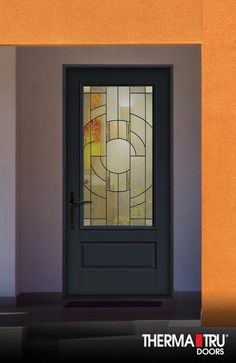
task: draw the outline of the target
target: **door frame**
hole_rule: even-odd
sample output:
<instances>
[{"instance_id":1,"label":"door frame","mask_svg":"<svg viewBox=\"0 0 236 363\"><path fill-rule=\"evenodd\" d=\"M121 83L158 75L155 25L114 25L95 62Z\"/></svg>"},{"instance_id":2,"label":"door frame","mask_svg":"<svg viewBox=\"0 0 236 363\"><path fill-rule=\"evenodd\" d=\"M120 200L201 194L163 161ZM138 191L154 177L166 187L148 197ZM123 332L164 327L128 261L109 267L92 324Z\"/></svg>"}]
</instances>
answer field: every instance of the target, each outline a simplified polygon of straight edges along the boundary
<instances>
[{"instance_id":1,"label":"door frame","mask_svg":"<svg viewBox=\"0 0 236 363\"><path fill-rule=\"evenodd\" d=\"M62 167L63 173L63 190L62 207L63 215L62 213L63 220L62 227L63 229L62 234L63 238L62 245L62 291L63 297L69 297L67 290L67 215L67 155L66 151L67 145L67 133L66 110L66 95L67 91L66 82L66 77L67 69L72 68L97 68L101 67L110 68L155 68L168 68L170 72L170 108L169 131L169 285L170 287L168 295L156 295L155 297L151 296L151 298L166 299L174 299L174 278L173 274L174 270L173 265L174 261L173 250L173 193L174 182L173 181L173 169L174 171L173 163L174 159L173 154L173 131L174 133L173 124L173 94L174 64L126 64L63 64L62 67L62 137L62 154L63 163ZM140 298L150 298L146 295ZM139 298L139 296L135 296L135 300ZM127 295L123 298L127 299Z\"/></svg>"}]
</instances>

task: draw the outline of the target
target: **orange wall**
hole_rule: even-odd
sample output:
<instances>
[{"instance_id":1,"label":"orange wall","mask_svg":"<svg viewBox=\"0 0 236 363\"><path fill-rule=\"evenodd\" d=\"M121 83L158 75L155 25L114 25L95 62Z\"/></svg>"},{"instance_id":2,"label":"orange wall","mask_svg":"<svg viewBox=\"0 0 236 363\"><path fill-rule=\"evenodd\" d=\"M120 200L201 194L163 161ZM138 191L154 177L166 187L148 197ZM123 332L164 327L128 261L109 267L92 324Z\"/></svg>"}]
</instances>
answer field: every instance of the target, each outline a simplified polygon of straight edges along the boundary
<instances>
[{"instance_id":1,"label":"orange wall","mask_svg":"<svg viewBox=\"0 0 236 363\"><path fill-rule=\"evenodd\" d=\"M235 29L236 9L236 0L203 0L203 40L202 63L202 102L203 106L202 123L202 171L203 203L202 260L203 323L206 325L217 325L236 326L236 100L235 96L236 88L236 33Z\"/></svg>"},{"instance_id":2,"label":"orange wall","mask_svg":"<svg viewBox=\"0 0 236 363\"><path fill-rule=\"evenodd\" d=\"M114 44L142 44L173 43L186 43L199 42L201 38L201 0L73 0L0 0L0 36L1 44L18 44L59 45Z\"/></svg>"},{"instance_id":3,"label":"orange wall","mask_svg":"<svg viewBox=\"0 0 236 363\"><path fill-rule=\"evenodd\" d=\"M202 115L203 208L202 227L202 300L204 325L236 325L235 307L236 303L236 122L236 103L234 99L236 82L236 47L235 30L236 0L103 0L99 2L94 0L0 0L0 45L56 45L147 44L203 44L202 53L203 88L202 101L203 106Z\"/></svg>"}]
</instances>

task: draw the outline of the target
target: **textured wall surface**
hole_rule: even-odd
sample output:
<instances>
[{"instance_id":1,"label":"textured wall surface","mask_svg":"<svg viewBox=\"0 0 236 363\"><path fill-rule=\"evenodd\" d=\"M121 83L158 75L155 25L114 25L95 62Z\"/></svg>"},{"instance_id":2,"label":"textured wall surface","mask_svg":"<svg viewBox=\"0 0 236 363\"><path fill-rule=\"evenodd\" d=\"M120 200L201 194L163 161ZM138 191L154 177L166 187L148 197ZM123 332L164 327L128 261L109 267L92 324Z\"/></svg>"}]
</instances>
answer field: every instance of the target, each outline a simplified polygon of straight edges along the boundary
<instances>
[{"instance_id":1,"label":"textured wall surface","mask_svg":"<svg viewBox=\"0 0 236 363\"><path fill-rule=\"evenodd\" d=\"M98 1L90 0L0 0L0 36L2 45L11 43L18 44L60 45L115 44L135 44L178 43L195 43L201 41L201 0L104 0Z\"/></svg>"},{"instance_id":2,"label":"textured wall surface","mask_svg":"<svg viewBox=\"0 0 236 363\"><path fill-rule=\"evenodd\" d=\"M203 70L203 95L202 99L203 133L202 139L203 185L202 286L203 321L205 325L235 325L236 278L235 273L236 249L236 160L235 125L236 103L234 98L236 53L235 46L235 20L236 4L235 0L161 0L103 1L98 4L96 0L65 1L6 1L0 0L0 44L92 44L181 44L202 42L203 46L202 66Z\"/></svg>"},{"instance_id":3,"label":"textured wall surface","mask_svg":"<svg viewBox=\"0 0 236 363\"><path fill-rule=\"evenodd\" d=\"M236 9L236 0L208 0L203 2L203 16L202 83L202 102L203 106L202 129L202 164L203 176L202 185L203 193L202 197L203 203L202 262L202 272L203 324L208 325L215 325L236 326L236 320L236 100L235 96L236 88L236 33L235 29Z\"/></svg>"}]
</instances>

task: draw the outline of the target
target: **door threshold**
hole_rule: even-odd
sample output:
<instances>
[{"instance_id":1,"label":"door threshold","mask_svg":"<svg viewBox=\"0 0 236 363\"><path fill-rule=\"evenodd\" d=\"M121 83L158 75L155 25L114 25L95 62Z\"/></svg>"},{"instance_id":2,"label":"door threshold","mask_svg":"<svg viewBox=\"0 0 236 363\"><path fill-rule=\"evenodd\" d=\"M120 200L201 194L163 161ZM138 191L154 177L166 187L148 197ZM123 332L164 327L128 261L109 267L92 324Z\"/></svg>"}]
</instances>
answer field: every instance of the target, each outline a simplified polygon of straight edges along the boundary
<instances>
[{"instance_id":1,"label":"door threshold","mask_svg":"<svg viewBox=\"0 0 236 363\"><path fill-rule=\"evenodd\" d=\"M154 302L162 300L171 300L173 299L171 295L166 296L140 295L118 295L114 296L106 295L65 295L62 299L64 303L66 303L74 300L84 302L82 301L95 302L100 302L104 301L119 302L121 301L126 302L136 302L140 301L149 302Z\"/></svg>"}]
</instances>

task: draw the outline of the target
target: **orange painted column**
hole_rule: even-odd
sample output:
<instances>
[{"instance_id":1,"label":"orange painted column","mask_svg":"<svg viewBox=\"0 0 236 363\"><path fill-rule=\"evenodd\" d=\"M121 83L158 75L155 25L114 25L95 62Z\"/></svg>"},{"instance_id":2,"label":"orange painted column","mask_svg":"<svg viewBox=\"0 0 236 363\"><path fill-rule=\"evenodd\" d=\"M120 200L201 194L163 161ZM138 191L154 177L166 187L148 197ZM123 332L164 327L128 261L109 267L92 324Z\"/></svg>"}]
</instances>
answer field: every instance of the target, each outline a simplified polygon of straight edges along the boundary
<instances>
[{"instance_id":1,"label":"orange painted column","mask_svg":"<svg viewBox=\"0 0 236 363\"><path fill-rule=\"evenodd\" d=\"M127 45L196 44L203 43L202 54L203 83L202 102L202 184L203 188L202 245L202 295L203 323L206 327L210 325L223 326L236 325L235 307L236 303L236 111L235 93L236 79L235 21L236 0L103 0L99 2L95 0L0 0L0 44L6 45Z\"/></svg>"},{"instance_id":2,"label":"orange painted column","mask_svg":"<svg viewBox=\"0 0 236 363\"><path fill-rule=\"evenodd\" d=\"M202 295L203 325L214 326L236 326L236 99L235 95L236 89L236 34L235 30L236 0L203 0L203 36L202 59L202 213Z\"/></svg>"}]
</instances>

